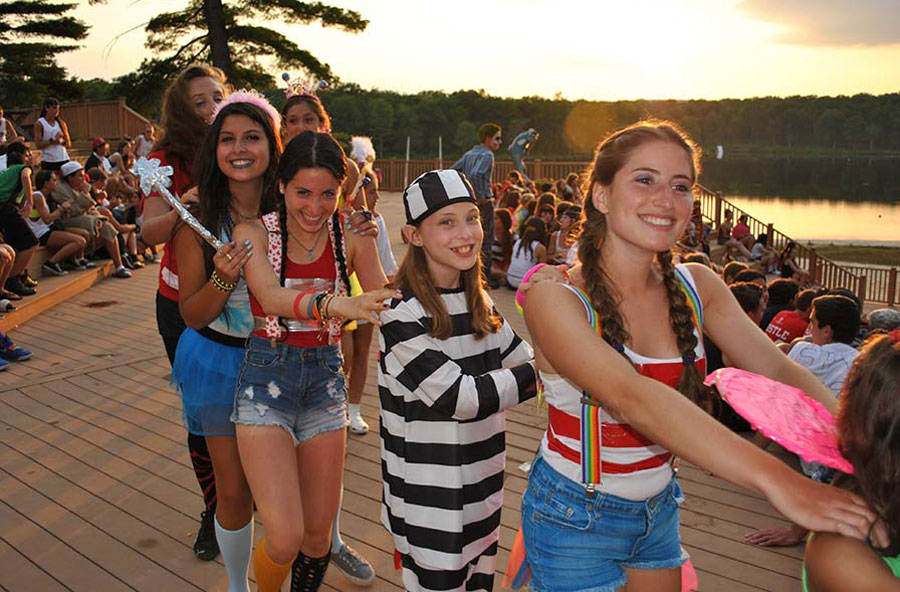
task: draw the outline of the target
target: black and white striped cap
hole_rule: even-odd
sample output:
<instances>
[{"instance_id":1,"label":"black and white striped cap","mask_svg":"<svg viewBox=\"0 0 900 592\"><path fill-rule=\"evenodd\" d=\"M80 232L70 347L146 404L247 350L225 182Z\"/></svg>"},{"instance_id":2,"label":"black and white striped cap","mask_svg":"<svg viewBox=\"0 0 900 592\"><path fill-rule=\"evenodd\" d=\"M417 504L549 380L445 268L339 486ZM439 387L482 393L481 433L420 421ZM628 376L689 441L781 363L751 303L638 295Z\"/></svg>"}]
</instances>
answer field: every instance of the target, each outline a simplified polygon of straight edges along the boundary
<instances>
[{"instance_id":1,"label":"black and white striped cap","mask_svg":"<svg viewBox=\"0 0 900 592\"><path fill-rule=\"evenodd\" d=\"M411 225L417 225L434 212L450 204L462 201L469 201L478 204L473 188L463 173L452 169L436 170L425 173L412 182L404 192L403 199L407 223Z\"/></svg>"}]
</instances>

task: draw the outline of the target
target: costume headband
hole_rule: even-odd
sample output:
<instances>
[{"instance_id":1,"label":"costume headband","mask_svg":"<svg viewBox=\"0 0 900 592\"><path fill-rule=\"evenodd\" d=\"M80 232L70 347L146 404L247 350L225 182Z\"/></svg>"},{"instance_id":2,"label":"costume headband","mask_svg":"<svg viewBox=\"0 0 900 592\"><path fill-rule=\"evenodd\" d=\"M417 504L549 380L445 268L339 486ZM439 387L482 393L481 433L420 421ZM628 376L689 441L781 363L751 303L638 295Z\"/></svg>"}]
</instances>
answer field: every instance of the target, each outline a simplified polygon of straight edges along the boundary
<instances>
[{"instance_id":1,"label":"costume headband","mask_svg":"<svg viewBox=\"0 0 900 592\"><path fill-rule=\"evenodd\" d=\"M216 106L213 118L217 117L221 110L228 105L238 103L249 103L254 105L259 108L271 118L276 131L280 129L281 125L281 117L279 113L262 94L255 90L249 89L242 89L231 94Z\"/></svg>"}]
</instances>

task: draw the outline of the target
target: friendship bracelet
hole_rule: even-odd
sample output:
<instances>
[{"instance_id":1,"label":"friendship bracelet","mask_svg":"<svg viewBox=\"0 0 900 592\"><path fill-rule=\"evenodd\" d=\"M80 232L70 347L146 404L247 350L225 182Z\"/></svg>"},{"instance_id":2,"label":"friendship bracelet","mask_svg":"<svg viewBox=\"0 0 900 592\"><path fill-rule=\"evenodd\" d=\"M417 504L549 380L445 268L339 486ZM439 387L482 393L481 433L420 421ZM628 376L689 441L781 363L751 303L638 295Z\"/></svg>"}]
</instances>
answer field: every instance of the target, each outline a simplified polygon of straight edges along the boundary
<instances>
[{"instance_id":1,"label":"friendship bracelet","mask_svg":"<svg viewBox=\"0 0 900 592\"><path fill-rule=\"evenodd\" d=\"M328 295L327 293L322 292L317 294L315 298L315 304L313 310L314 317L318 322L323 322L324 320L322 313L323 307L323 302Z\"/></svg>"},{"instance_id":2,"label":"friendship bracelet","mask_svg":"<svg viewBox=\"0 0 900 592\"><path fill-rule=\"evenodd\" d=\"M335 297L333 294L328 294L323 306L323 318L327 319L330 318L330 306L333 301Z\"/></svg>"},{"instance_id":3,"label":"friendship bracelet","mask_svg":"<svg viewBox=\"0 0 900 592\"><path fill-rule=\"evenodd\" d=\"M300 306L304 293L298 292L293 303L293 307L294 317L297 319L301 319Z\"/></svg>"},{"instance_id":4,"label":"friendship bracelet","mask_svg":"<svg viewBox=\"0 0 900 592\"><path fill-rule=\"evenodd\" d=\"M210 276L210 280L214 287L220 291L224 293L229 293L233 291L237 286L237 282L226 282L221 279L218 275L215 269Z\"/></svg>"}]
</instances>

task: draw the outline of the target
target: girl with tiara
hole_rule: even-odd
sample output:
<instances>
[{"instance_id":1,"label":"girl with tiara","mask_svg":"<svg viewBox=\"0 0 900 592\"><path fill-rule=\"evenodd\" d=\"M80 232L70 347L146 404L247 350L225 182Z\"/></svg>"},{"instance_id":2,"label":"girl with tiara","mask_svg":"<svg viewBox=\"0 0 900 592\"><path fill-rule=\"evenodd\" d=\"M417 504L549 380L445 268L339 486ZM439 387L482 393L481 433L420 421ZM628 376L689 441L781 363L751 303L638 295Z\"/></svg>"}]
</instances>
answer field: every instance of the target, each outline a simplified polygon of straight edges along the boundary
<instances>
[{"instance_id":1,"label":"girl with tiara","mask_svg":"<svg viewBox=\"0 0 900 592\"><path fill-rule=\"evenodd\" d=\"M277 592L293 562L291 591L318 590L331 557L332 524L340 497L346 434L346 392L339 344L343 319L366 319L375 322L393 292L383 288L387 281L380 267L374 239L343 231L337 200L348 168L342 149L330 135L308 131L297 135L286 148L277 171L278 210L237 228L234 239L269 257L252 259L246 268L255 329L250 337L238 381L234 416L241 459L267 533L254 553L254 570L261 592ZM376 291L349 297L349 273L357 271L363 288Z\"/></svg>"},{"instance_id":2,"label":"girl with tiara","mask_svg":"<svg viewBox=\"0 0 900 592\"><path fill-rule=\"evenodd\" d=\"M281 109L282 121L282 136L286 144L301 133L308 131L331 134L331 120L316 92L324 87L324 82L306 86L298 81L291 81L287 73L282 76L287 83L286 100ZM335 515L332 533L332 561L346 578L357 585L367 586L374 583L376 576L373 566L341 538L340 529L341 503ZM346 176L341 186L339 207L351 202L354 207L362 207L350 215L351 209L344 208L345 227L351 234L358 232L364 236L374 236L379 230L363 203L354 199L351 193L358 189L359 169L353 159L348 159ZM353 377L351 370L355 366L353 353L354 331L349 330L357 324L351 321L345 328L341 343L345 373L350 373L349 383L350 409L357 412L358 420L363 421L358 415L359 401L355 396L358 388L361 397L361 389L358 385L358 377ZM355 275L350 275L351 295L359 295L362 291ZM354 418L351 413L351 429Z\"/></svg>"},{"instance_id":3,"label":"girl with tiara","mask_svg":"<svg viewBox=\"0 0 900 592\"><path fill-rule=\"evenodd\" d=\"M801 525L863 538L872 522L872 514L857 495L816 484L723 427L703 411L712 407L702 383L705 362L701 336L704 330L739 367L797 386L833 410L834 397L814 376L785 357L741 311L725 284L709 269L699 264L673 265L671 251L691 216L693 188L699 173L699 148L673 123L650 120L616 131L600 143L586 178L584 227L579 244L578 286L544 281L530 287L524 309L549 409L549 425L532 466L522 505L523 536L532 590L680 591L680 567L687 559L680 546L678 505L684 500L674 472L676 454L732 482L765 495L776 509Z\"/></svg>"},{"instance_id":4,"label":"girl with tiara","mask_svg":"<svg viewBox=\"0 0 900 592\"><path fill-rule=\"evenodd\" d=\"M404 588L409 591L432 590L453 591L492 590L500 528L505 450L504 410L536 395L536 378L531 349L498 314L482 284L480 257L483 234L475 193L463 174L452 169L425 173L408 187L403 195L407 223L402 232L410 246L394 285L403 292L382 315L378 381L380 401L383 489L382 522L391 533L402 570Z\"/></svg>"},{"instance_id":5,"label":"girl with tiara","mask_svg":"<svg viewBox=\"0 0 900 592\"><path fill-rule=\"evenodd\" d=\"M279 113L260 96L249 92L238 92L219 103L211 126L196 154L200 222L226 245L216 252L186 225L180 227L172 240L179 267L179 303L181 315L187 326L178 342L172 377L182 396L186 424L192 434L205 437L216 475L217 501L214 520L216 537L228 574L230 592L247 592L247 572L253 539L253 501L240 461L231 415L234 405L235 389L246 340L254 327L247 289L242 270L254 253L250 242L232 242L234 226L242 221L252 221L276 209L274 189L281 144L277 131L280 123Z\"/></svg>"},{"instance_id":6,"label":"girl with tiara","mask_svg":"<svg viewBox=\"0 0 900 592\"><path fill-rule=\"evenodd\" d=\"M159 159L162 166L171 166L173 170L171 192L186 202L196 199L195 161L217 105L227 96L229 89L223 72L217 68L196 64L183 70L165 92L162 107L162 135L149 157ZM186 327L179 310L179 288L178 267L172 240L179 219L176 211L169 206L159 194L154 191L143 198L141 232L142 240L148 244L166 243L160 264L158 290L156 296L156 315L159 333L162 338L170 364L174 363L176 349L180 338ZM201 560L212 561L219 553L213 525L217 499L214 469L204 437L188 432L188 447L192 464L203 496L205 509L201 515L201 522L193 550Z\"/></svg>"},{"instance_id":7,"label":"girl with tiara","mask_svg":"<svg viewBox=\"0 0 900 592\"><path fill-rule=\"evenodd\" d=\"M834 484L860 494L875 512L879 520L878 536L866 542L838 534L818 533L808 538L803 575L804 592L851 592L869 590L900 591L900 497L897 493L900 489L900 328L888 334L878 334L870 336L855 361L842 391L838 405L837 422L839 447L844 457L853 465L854 474L838 476Z\"/></svg>"}]
</instances>

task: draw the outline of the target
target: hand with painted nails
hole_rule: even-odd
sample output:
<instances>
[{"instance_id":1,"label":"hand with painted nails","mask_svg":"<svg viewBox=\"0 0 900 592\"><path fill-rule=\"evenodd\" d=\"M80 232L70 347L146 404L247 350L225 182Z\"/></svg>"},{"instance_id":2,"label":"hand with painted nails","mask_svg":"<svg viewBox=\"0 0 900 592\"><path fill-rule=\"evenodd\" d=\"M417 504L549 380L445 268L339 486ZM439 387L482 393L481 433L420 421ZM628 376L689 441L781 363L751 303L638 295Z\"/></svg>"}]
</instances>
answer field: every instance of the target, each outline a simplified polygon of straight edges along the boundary
<instances>
[{"instance_id":1,"label":"hand with painted nails","mask_svg":"<svg viewBox=\"0 0 900 592\"><path fill-rule=\"evenodd\" d=\"M347 320L366 320L378 326L382 324L379 317L380 312L389 308L389 300L393 298L401 298L402 294L398 291L387 288L377 289L354 297L334 297L327 306L327 314L331 317L341 317Z\"/></svg>"},{"instance_id":2,"label":"hand with painted nails","mask_svg":"<svg viewBox=\"0 0 900 592\"><path fill-rule=\"evenodd\" d=\"M377 237L378 233L378 227L374 220L372 213L367 210L348 210L344 212L345 227L348 231L361 236L370 237Z\"/></svg>"},{"instance_id":3,"label":"hand with painted nails","mask_svg":"<svg viewBox=\"0 0 900 592\"><path fill-rule=\"evenodd\" d=\"M248 239L239 245L233 242L225 244L213 257L213 262L217 275L223 282L230 283L236 282L240 276L241 270L252 255L252 244Z\"/></svg>"}]
</instances>

